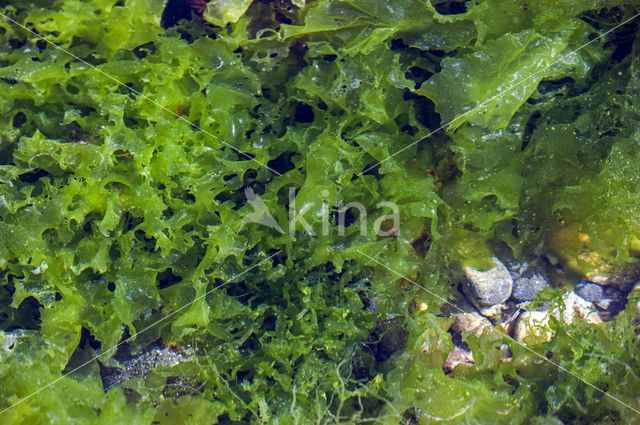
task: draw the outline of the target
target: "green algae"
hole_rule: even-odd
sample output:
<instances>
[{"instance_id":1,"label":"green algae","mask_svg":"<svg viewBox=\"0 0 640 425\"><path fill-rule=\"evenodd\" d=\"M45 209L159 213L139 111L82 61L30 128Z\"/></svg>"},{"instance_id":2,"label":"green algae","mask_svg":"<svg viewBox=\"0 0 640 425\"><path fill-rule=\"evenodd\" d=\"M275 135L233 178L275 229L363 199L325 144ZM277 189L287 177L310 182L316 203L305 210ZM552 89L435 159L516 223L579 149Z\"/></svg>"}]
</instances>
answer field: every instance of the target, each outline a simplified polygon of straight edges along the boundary
<instances>
[{"instance_id":1,"label":"green algae","mask_svg":"<svg viewBox=\"0 0 640 425\"><path fill-rule=\"evenodd\" d=\"M157 0L32 1L4 5L2 13L70 52L72 57L4 18L0 19L0 310L0 406L3 423L383 423L415 420L428 423L634 422L636 413L547 364L536 364L534 355L498 333L467 338L477 364L456 378L445 376L441 366L452 345L448 319L439 315L443 297L451 297L449 271L459 262L484 261L493 246L506 244L515 254L544 253L560 222L579 223L611 261L628 262L638 224L638 43L632 22L572 54L579 47L638 12L637 1L468 2L461 13L450 14L457 2L318 0L298 9L287 2L256 2L221 28L196 19L165 30L160 25L163 3ZM634 406L638 390L634 291L624 312L612 323L596 327L581 323L566 329L555 323L555 340L540 347L564 368ZM364 235L354 219L340 236L334 221L327 235L289 234L242 220L254 211L244 195L247 187L259 195L277 222L286 228L290 187L296 187L296 205L312 204L305 217L316 230L322 228L322 208L360 201L375 220L388 213L377 204L391 201L400 207L401 225L393 236ZM126 329L133 337L130 350L138 352L154 341L195 350L195 361L153 370L146 378L128 381L104 393L96 361L70 373L88 332L101 345L83 349L109 366L116 364L107 350L119 343ZM176 376L200 380L198 392L167 396L166 387ZM434 292L422 292L366 259L364 251ZM417 145L412 142L451 120L454 124ZM515 360L501 363L498 345L508 344ZM49 383L53 385L22 401Z\"/></svg>"}]
</instances>

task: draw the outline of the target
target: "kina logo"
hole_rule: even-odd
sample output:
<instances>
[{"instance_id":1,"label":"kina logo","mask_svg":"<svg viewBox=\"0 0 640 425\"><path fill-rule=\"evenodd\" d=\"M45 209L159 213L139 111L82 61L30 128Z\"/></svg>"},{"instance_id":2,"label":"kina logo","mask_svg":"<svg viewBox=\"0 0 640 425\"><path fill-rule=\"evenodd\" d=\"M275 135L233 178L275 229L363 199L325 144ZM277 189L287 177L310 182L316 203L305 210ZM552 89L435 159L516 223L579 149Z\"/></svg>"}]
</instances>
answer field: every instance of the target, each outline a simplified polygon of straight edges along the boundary
<instances>
[{"instance_id":1,"label":"kina logo","mask_svg":"<svg viewBox=\"0 0 640 425\"><path fill-rule=\"evenodd\" d=\"M257 223L274 229L283 234L285 233L270 212L263 199L250 188L246 188L245 191L247 202L253 209L253 211L246 214L242 219L241 230L247 223Z\"/></svg>"}]
</instances>

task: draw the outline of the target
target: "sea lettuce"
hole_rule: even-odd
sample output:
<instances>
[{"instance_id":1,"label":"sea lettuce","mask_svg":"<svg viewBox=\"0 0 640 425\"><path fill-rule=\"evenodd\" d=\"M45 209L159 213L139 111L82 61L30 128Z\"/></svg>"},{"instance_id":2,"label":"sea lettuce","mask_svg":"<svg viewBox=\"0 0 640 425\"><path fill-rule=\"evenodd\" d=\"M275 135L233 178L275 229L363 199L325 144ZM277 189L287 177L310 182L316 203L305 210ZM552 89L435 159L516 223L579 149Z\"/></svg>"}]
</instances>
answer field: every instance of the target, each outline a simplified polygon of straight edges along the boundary
<instances>
[{"instance_id":1,"label":"sea lettuce","mask_svg":"<svg viewBox=\"0 0 640 425\"><path fill-rule=\"evenodd\" d=\"M545 75L541 70L550 67L567 46L566 40L570 33L559 34L552 38L547 38L530 29L519 33L508 33L497 39L487 42L485 46L459 59L447 58L442 61L442 71L426 82L418 92L432 99L443 120L455 127L466 121L479 126L492 129L503 128L508 125L513 115L531 95Z\"/></svg>"},{"instance_id":2,"label":"sea lettuce","mask_svg":"<svg viewBox=\"0 0 640 425\"><path fill-rule=\"evenodd\" d=\"M188 10L189 19L164 29L161 0L28 1L3 4L0 25L0 407L3 423L360 423L520 423L564 421L635 423L634 412L540 360L495 329L481 337L465 336L476 357L476 365L447 377L441 367L453 345L443 299L453 299L456 273L461 263L486 260L493 247L506 247L516 255L545 253L560 225L578 223L610 261L622 263L631 257L637 230L638 42L633 21L600 39L594 39L638 12L638 2L545 0L541 2L382 0L245 2L219 19L211 14L226 2L212 2L202 18ZM625 310L613 322L597 327L581 323L567 329L554 322L556 339L532 348L547 353L565 369L635 407L635 307L638 295L633 292ZM156 344L190 354L189 360L172 367L159 367L104 391L103 372L121 366L122 350L135 357ZM246 193L257 195L283 231L242 220L256 212ZM380 202L398 205L401 223L386 236L375 235L373 223L390 213ZM347 203L360 202L368 212L364 233L359 216L349 214L343 235L338 228L338 210ZM316 235L287 227L292 195ZM499 345L508 344L514 360L501 362ZM394 273L407 276L430 291L424 292ZM419 143L414 141L444 125L442 129ZM369 256L384 263L395 273L371 262ZM120 351L111 349L130 336Z\"/></svg>"}]
</instances>

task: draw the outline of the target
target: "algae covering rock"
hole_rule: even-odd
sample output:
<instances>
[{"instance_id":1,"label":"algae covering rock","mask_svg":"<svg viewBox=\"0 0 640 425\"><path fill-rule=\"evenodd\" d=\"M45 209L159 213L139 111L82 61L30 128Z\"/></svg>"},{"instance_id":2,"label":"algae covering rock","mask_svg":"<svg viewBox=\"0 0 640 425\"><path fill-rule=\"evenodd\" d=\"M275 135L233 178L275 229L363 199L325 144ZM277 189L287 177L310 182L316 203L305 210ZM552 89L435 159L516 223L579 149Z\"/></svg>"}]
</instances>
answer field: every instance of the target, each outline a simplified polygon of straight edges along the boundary
<instances>
[{"instance_id":1,"label":"algae covering rock","mask_svg":"<svg viewBox=\"0 0 640 425\"><path fill-rule=\"evenodd\" d=\"M616 291L606 292L593 308L620 310L603 324L548 319L555 338L535 348L571 374L563 373L499 332L479 332L485 321L456 336L448 332L454 320L444 306L459 295L450 283L461 266L489 261L499 247L517 259L556 252L555 287L541 291L536 300L560 306L562 295L554 289L593 271L630 270L618 275L627 286L635 275L633 256L638 253L640 181L639 116L640 77L639 2L630 0L450 1L398 0L184 1L163 29L163 0L9 0L0 6L0 424L117 424L402 423L412 419L420 423L636 423L639 393L636 307L640 291L631 291L624 309ZM466 363L446 377L443 367L451 351ZM481 296L490 303L504 301L506 279L495 297ZM313 231L287 226L292 215ZM582 382L576 376L613 395L621 404ZM574 293L573 306L585 307Z\"/></svg>"},{"instance_id":2,"label":"algae covering rock","mask_svg":"<svg viewBox=\"0 0 640 425\"><path fill-rule=\"evenodd\" d=\"M553 331L549 325L550 315L548 311L528 311L522 313L519 317L514 330L514 337L517 341L532 345L539 344L544 341L551 341L553 335Z\"/></svg>"}]
</instances>

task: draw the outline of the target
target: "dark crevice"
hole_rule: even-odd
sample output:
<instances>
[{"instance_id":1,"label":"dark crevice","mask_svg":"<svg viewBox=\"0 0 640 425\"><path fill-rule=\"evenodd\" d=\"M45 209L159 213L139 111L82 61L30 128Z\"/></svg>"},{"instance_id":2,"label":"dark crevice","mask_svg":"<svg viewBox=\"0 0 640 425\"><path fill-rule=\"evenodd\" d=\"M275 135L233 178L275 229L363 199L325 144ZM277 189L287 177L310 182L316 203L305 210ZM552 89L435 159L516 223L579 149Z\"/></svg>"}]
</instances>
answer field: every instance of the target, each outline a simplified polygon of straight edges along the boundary
<instances>
[{"instance_id":1,"label":"dark crevice","mask_svg":"<svg viewBox=\"0 0 640 425\"><path fill-rule=\"evenodd\" d=\"M283 174L295 168L295 164L291 160L293 156L298 154L295 152L284 152L274 159L267 162L267 164L270 169L275 171L281 174Z\"/></svg>"},{"instance_id":2,"label":"dark crevice","mask_svg":"<svg viewBox=\"0 0 640 425\"><path fill-rule=\"evenodd\" d=\"M11 309L11 313L5 318L0 320L4 331L9 332L17 329L32 330L39 330L42 322L40 309L44 307L34 296L28 296L20 304L17 309Z\"/></svg>"},{"instance_id":3,"label":"dark crevice","mask_svg":"<svg viewBox=\"0 0 640 425\"><path fill-rule=\"evenodd\" d=\"M295 118L294 116L295 121L302 123L310 123L314 121L315 117L313 110L311 106L303 102L297 102L295 109Z\"/></svg>"},{"instance_id":4,"label":"dark crevice","mask_svg":"<svg viewBox=\"0 0 640 425\"><path fill-rule=\"evenodd\" d=\"M92 361L96 353L102 347L102 343L96 339L94 335L84 326L81 329L80 341L63 370L63 373L75 375L76 374L85 374L92 369Z\"/></svg>"},{"instance_id":5,"label":"dark crevice","mask_svg":"<svg viewBox=\"0 0 640 425\"><path fill-rule=\"evenodd\" d=\"M541 112L537 111L532 114L527 122L524 132L522 141L521 150L524 151L530 143L533 132L537 126L538 121L541 116Z\"/></svg>"},{"instance_id":6,"label":"dark crevice","mask_svg":"<svg viewBox=\"0 0 640 425\"><path fill-rule=\"evenodd\" d=\"M13 119L12 124L14 128L19 128L26 123L27 119L26 115L22 112L20 111L15 115Z\"/></svg>"},{"instance_id":7,"label":"dark crevice","mask_svg":"<svg viewBox=\"0 0 640 425\"><path fill-rule=\"evenodd\" d=\"M176 25L182 20L187 20L191 19L192 14L192 10L189 6L185 0L169 0L166 5L163 11L161 19L161 26L166 29L172 27Z\"/></svg>"},{"instance_id":8,"label":"dark crevice","mask_svg":"<svg viewBox=\"0 0 640 425\"><path fill-rule=\"evenodd\" d=\"M168 268L161 272L157 276L157 285L158 289L164 289L176 284L182 281L182 277L178 275L173 272L172 268Z\"/></svg>"},{"instance_id":9,"label":"dark crevice","mask_svg":"<svg viewBox=\"0 0 640 425\"><path fill-rule=\"evenodd\" d=\"M437 12L442 15L448 15L461 14L467 12L466 1L445 1L443 2L438 2L433 5Z\"/></svg>"},{"instance_id":10,"label":"dark crevice","mask_svg":"<svg viewBox=\"0 0 640 425\"><path fill-rule=\"evenodd\" d=\"M21 182L28 183L35 183L41 178L49 175L50 174L46 171L40 168L37 168L33 170L19 175L18 176L18 177Z\"/></svg>"},{"instance_id":11,"label":"dark crevice","mask_svg":"<svg viewBox=\"0 0 640 425\"><path fill-rule=\"evenodd\" d=\"M415 119L421 124L430 130L433 131L437 129L441 126L441 119L440 114L436 112L435 104L432 100L425 97L416 95L412 93L406 93L405 99L414 101L415 109L416 110Z\"/></svg>"}]
</instances>

